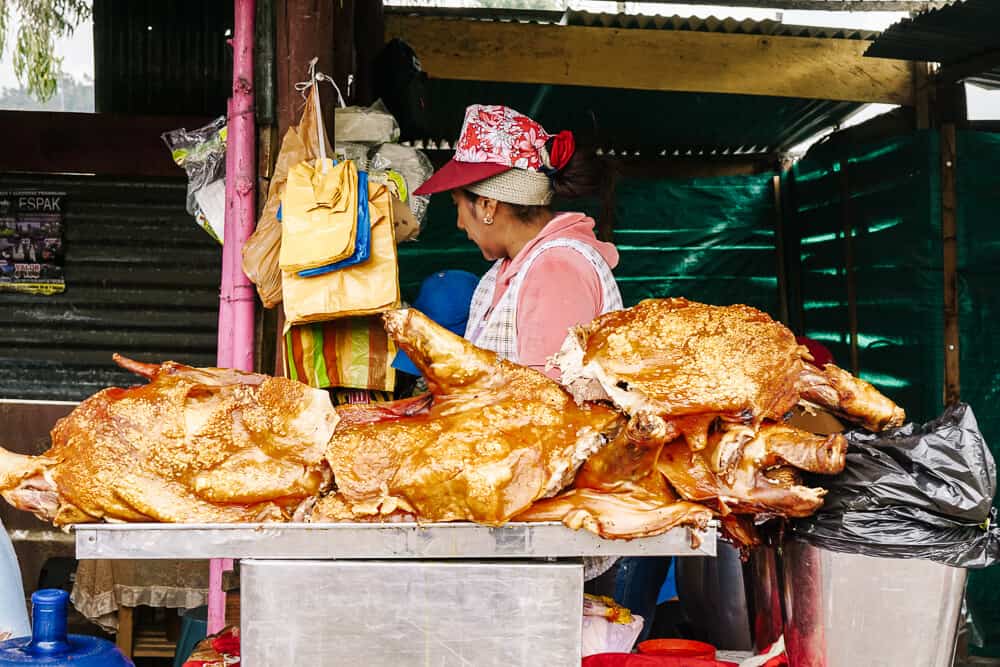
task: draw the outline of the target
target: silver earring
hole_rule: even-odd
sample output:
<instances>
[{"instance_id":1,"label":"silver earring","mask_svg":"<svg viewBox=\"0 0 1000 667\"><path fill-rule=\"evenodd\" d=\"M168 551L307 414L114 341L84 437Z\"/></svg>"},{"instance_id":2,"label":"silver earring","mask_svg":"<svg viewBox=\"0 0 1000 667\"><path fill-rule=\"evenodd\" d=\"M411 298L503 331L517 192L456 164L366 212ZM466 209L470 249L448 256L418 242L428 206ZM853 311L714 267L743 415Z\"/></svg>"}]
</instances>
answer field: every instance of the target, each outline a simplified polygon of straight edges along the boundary
<instances>
[{"instance_id":1,"label":"silver earring","mask_svg":"<svg viewBox=\"0 0 1000 667\"><path fill-rule=\"evenodd\" d=\"M483 223L486 225L490 225L494 224L494 220L492 215L487 214L483 219Z\"/></svg>"}]
</instances>

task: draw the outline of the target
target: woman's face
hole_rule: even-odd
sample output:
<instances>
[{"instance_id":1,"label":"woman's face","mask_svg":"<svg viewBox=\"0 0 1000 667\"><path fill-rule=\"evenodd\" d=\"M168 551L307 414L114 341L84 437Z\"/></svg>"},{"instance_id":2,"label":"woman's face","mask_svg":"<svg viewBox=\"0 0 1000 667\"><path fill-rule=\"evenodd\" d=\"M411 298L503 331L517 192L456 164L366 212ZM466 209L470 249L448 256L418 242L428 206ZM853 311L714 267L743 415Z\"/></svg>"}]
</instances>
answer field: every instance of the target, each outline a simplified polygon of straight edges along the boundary
<instances>
[{"instance_id":1,"label":"woman's face","mask_svg":"<svg viewBox=\"0 0 1000 667\"><path fill-rule=\"evenodd\" d=\"M472 199L468 198L463 191L453 190L451 194L457 213L457 227L466 233L468 237L480 250L486 260L493 261L506 257L506 251L502 241L502 236L497 224L488 225L483 222L487 215L495 216L495 203L492 212L487 209L486 199L479 197Z\"/></svg>"}]
</instances>

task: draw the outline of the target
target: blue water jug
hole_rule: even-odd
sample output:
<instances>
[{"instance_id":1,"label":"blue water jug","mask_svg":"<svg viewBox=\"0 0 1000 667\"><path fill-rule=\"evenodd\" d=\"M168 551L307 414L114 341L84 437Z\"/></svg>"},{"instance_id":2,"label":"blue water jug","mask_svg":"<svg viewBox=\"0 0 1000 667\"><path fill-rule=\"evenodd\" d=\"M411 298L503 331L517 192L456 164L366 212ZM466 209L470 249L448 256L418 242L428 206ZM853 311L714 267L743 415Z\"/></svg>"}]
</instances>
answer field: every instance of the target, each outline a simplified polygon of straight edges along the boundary
<instances>
[{"instance_id":1,"label":"blue water jug","mask_svg":"<svg viewBox=\"0 0 1000 667\"><path fill-rule=\"evenodd\" d=\"M32 595L32 636L13 639L0 643L0 667L44 666L49 667L134 667L133 663L127 658L110 641L88 636L67 634L67 613L68 593L62 590L47 589L36 592Z\"/></svg>"}]
</instances>

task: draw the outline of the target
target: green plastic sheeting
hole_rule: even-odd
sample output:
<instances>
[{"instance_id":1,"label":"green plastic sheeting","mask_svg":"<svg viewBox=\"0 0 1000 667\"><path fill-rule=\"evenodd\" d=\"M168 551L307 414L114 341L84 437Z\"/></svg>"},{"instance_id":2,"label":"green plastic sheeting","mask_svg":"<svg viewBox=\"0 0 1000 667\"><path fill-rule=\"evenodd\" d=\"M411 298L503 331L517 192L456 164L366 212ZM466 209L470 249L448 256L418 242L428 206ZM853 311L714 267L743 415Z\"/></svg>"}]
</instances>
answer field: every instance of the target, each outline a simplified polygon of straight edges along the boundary
<instances>
[{"instance_id":1,"label":"green plastic sheeting","mask_svg":"<svg viewBox=\"0 0 1000 667\"><path fill-rule=\"evenodd\" d=\"M770 175L688 180L625 179L616 186L616 226L613 236L622 258L615 272L627 306L645 298L679 296L715 304L746 303L777 315L778 295L777 290L773 192ZM433 196L426 227L417 242L400 244L400 278L404 300L414 298L421 281L433 272L446 269L466 269L481 276L489 266L472 242L456 226L456 211L448 195ZM598 219L601 208L597 199L556 202L555 210L578 210Z\"/></svg>"},{"instance_id":2,"label":"green plastic sheeting","mask_svg":"<svg viewBox=\"0 0 1000 667\"><path fill-rule=\"evenodd\" d=\"M801 293L805 334L827 343L840 366L850 365L843 209L845 185L853 234L857 297L860 374L904 407L912 421L926 421L939 415L943 407L943 277L942 270L940 141L937 132L925 131L872 144L847 145L833 141L814 150L794 168L790 179L793 186L791 228L800 238ZM1000 459L1000 303L996 297L1000 276L1000 225L996 224L1000 203L1000 135L970 131L958 133L957 170L961 364L961 395L973 408L995 456ZM1000 657L1000 565L989 569L969 572L968 603L985 645L972 652Z\"/></svg>"},{"instance_id":3,"label":"green plastic sheeting","mask_svg":"<svg viewBox=\"0 0 1000 667\"><path fill-rule=\"evenodd\" d=\"M412 302L416 297L420 285L425 278L437 271L458 269L468 271L481 276L490 267L477 248L456 225L457 212L449 194L443 193L432 197L428 209L425 227L416 241L398 244L401 294L405 301Z\"/></svg>"},{"instance_id":4,"label":"green plastic sheeting","mask_svg":"<svg viewBox=\"0 0 1000 667\"><path fill-rule=\"evenodd\" d=\"M687 180L661 180L625 179L616 186L616 223L613 237L622 257L616 274L626 307L646 298L682 296L692 300L721 305L744 303L765 310L774 316L778 315L777 262L775 246L775 214L772 174Z\"/></svg>"},{"instance_id":5,"label":"green plastic sheeting","mask_svg":"<svg viewBox=\"0 0 1000 667\"><path fill-rule=\"evenodd\" d=\"M957 136L957 183L958 221L961 384L961 397L973 406L982 430L996 457L1000 459L1000 328L1000 226L998 222L1000 205L1000 134L962 131ZM979 629L987 643L982 654L1000 658L1000 565L987 570L971 572L968 590L969 602Z\"/></svg>"},{"instance_id":6,"label":"green plastic sheeting","mask_svg":"<svg viewBox=\"0 0 1000 667\"><path fill-rule=\"evenodd\" d=\"M792 216L788 227L799 235L803 333L829 347L838 366L851 367L843 190L849 192L846 203L851 226L857 303L859 366L861 375L906 409L910 418L923 421L939 415L942 405L943 368L940 360L943 335L938 135L926 132L866 146L839 146L832 143L812 152L793 168Z\"/></svg>"}]
</instances>

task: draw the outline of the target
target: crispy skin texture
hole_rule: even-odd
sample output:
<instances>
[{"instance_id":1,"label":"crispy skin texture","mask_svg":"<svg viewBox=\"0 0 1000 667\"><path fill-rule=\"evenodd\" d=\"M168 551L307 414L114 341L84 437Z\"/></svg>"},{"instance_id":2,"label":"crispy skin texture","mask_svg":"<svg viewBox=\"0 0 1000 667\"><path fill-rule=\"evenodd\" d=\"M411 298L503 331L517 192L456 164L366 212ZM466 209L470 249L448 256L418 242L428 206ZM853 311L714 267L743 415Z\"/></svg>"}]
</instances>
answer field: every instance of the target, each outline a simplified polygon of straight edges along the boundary
<instances>
[{"instance_id":1,"label":"crispy skin texture","mask_svg":"<svg viewBox=\"0 0 1000 667\"><path fill-rule=\"evenodd\" d=\"M614 400L616 389L631 394L634 401L615 400L630 415L639 410L674 417L710 413L734 420L758 422L764 418L781 419L797 402L796 382L800 371L800 350L790 330L756 309L743 305L720 307L674 298L644 301L630 309L608 313L575 330L575 343L583 350L582 369L576 367L566 347L555 359L567 382L596 379Z\"/></svg>"},{"instance_id":2,"label":"crispy skin texture","mask_svg":"<svg viewBox=\"0 0 1000 667\"><path fill-rule=\"evenodd\" d=\"M798 345L791 331L759 310L743 305L715 306L675 298L647 300L632 308L603 315L588 325L574 329L553 361L578 400L609 399L631 416L643 411L669 419L696 415L711 421L716 418L756 427L765 420L782 421L800 401L819 405L874 432L900 426L905 420L905 412L868 383L831 364L819 370L806 349ZM688 438L695 451L704 448L704 439Z\"/></svg>"},{"instance_id":3,"label":"crispy skin texture","mask_svg":"<svg viewBox=\"0 0 1000 667\"><path fill-rule=\"evenodd\" d=\"M312 513L312 521L375 518L411 514L421 521L469 520L494 525L503 523L541 498L552 496L571 483L578 467L621 428L623 420L615 411L601 406L579 405L559 385L542 374L500 359L493 353L481 350L411 309L385 314L386 328L424 374L435 400L426 412L363 423L347 419L336 431L325 454L334 476L337 492L317 503Z\"/></svg>"},{"instance_id":4,"label":"crispy skin texture","mask_svg":"<svg viewBox=\"0 0 1000 667\"><path fill-rule=\"evenodd\" d=\"M127 389L109 388L86 400L52 429L52 448L42 457L32 458L29 474L16 481L17 474L1 476L3 496L13 505L36 513L58 526L79 522L102 521L224 522L286 519L297 503L328 488L331 479L322 455L338 419L326 393L290 380L221 369L197 369L170 362L157 366L116 358L122 366L150 379L148 384ZM0 461L25 462L6 451L0 451Z\"/></svg>"}]
</instances>

